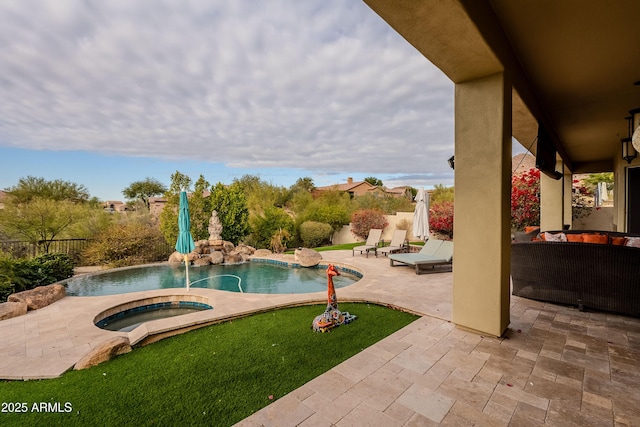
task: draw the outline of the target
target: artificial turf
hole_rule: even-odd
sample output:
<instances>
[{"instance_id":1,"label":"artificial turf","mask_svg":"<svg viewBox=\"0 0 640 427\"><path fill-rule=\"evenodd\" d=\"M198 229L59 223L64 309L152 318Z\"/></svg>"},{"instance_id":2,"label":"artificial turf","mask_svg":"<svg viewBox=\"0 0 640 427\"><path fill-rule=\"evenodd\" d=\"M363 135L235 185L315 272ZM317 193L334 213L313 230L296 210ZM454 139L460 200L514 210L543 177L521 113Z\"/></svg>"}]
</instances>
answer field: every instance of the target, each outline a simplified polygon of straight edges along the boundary
<instances>
[{"instance_id":1,"label":"artificial turf","mask_svg":"<svg viewBox=\"0 0 640 427\"><path fill-rule=\"evenodd\" d=\"M44 426L189 425L228 426L241 420L385 337L415 320L416 316L376 305L359 303L341 303L339 309L359 316L354 322L334 329L328 333L316 333L311 330L311 321L326 308L319 305L288 308L255 315L207 327L163 340L89 369L67 372L61 378L35 381L0 381L1 412L0 426Z\"/></svg>"}]
</instances>

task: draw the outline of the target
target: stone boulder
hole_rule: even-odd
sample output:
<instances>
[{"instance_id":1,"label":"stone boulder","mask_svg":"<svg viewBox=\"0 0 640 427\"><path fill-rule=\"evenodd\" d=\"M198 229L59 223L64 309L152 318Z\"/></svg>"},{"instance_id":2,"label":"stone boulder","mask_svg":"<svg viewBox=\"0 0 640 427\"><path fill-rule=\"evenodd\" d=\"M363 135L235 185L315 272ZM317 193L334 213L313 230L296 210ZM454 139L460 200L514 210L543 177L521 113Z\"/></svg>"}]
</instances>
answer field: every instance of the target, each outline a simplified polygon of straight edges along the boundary
<instances>
[{"instance_id":1,"label":"stone boulder","mask_svg":"<svg viewBox=\"0 0 640 427\"><path fill-rule=\"evenodd\" d=\"M120 336L111 339L103 343L94 349L75 364L74 369L79 370L88 368L109 360L119 355L127 353L132 350L128 337Z\"/></svg>"},{"instance_id":2,"label":"stone boulder","mask_svg":"<svg viewBox=\"0 0 640 427\"><path fill-rule=\"evenodd\" d=\"M169 263L182 263L184 259L184 255L176 251L170 255L170 256L168 260Z\"/></svg>"},{"instance_id":3,"label":"stone boulder","mask_svg":"<svg viewBox=\"0 0 640 427\"><path fill-rule=\"evenodd\" d=\"M206 266L211 264L211 260L209 256L203 256L205 257L198 258L193 261L193 266L196 267Z\"/></svg>"},{"instance_id":4,"label":"stone boulder","mask_svg":"<svg viewBox=\"0 0 640 427\"><path fill-rule=\"evenodd\" d=\"M213 248L214 250L218 250L218 251L222 250L224 245L224 241L220 239L215 239L217 240L209 240L209 246Z\"/></svg>"},{"instance_id":5,"label":"stone boulder","mask_svg":"<svg viewBox=\"0 0 640 427\"><path fill-rule=\"evenodd\" d=\"M224 256L224 260L225 264L237 264L243 262L243 257L239 254L230 254Z\"/></svg>"},{"instance_id":6,"label":"stone boulder","mask_svg":"<svg viewBox=\"0 0 640 427\"><path fill-rule=\"evenodd\" d=\"M60 284L55 284L51 285L37 287L33 289L17 293L11 294L8 298L8 302L25 302L28 310L35 310L47 306L60 299L66 296L66 288Z\"/></svg>"},{"instance_id":7,"label":"stone boulder","mask_svg":"<svg viewBox=\"0 0 640 427\"><path fill-rule=\"evenodd\" d=\"M240 243L236 248L236 252L241 254L248 255L252 255L255 253L256 249L250 246Z\"/></svg>"},{"instance_id":8,"label":"stone boulder","mask_svg":"<svg viewBox=\"0 0 640 427\"><path fill-rule=\"evenodd\" d=\"M222 251L227 254L233 253L235 249L235 245L232 243L228 241L224 241Z\"/></svg>"},{"instance_id":9,"label":"stone boulder","mask_svg":"<svg viewBox=\"0 0 640 427\"><path fill-rule=\"evenodd\" d=\"M261 257L268 257L274 254L271 251L267 249L257 249L253 254L254 256Z\"/></svg>"},{"instance_id":10,"label":"stone boulder","mask_svg":"<svg viewBox=\"0 0 640 427\"><path fill-rule=\"evenodd\" d=\"M23 315L27 313L27 304L23 300L18 302L10 302L0 303L0 320L3 320Z\"/></svg>"},{"instance_id":11,"label":"stone boulder","mask_svg":"<svg viewBox=\"0 0 640 427\"><path fill-rule=\"evenodd\" d=\"M322 260L322 257L320 253L312 249L304 248L299 248L294 251L295 259L302 267L312 267L318 265L320 260Z\"/></svg>"},{"instance_id":12,"label":"stone boulder","mask_svg":"<svg viewBox=\"0 0 640 427\"><path fill-rule=\"evenodd\" d=\"M214 251L209 255L210 263L216 265L224 263L224 256L222 252L218 251Z\"/></svg>"}]
</instances>

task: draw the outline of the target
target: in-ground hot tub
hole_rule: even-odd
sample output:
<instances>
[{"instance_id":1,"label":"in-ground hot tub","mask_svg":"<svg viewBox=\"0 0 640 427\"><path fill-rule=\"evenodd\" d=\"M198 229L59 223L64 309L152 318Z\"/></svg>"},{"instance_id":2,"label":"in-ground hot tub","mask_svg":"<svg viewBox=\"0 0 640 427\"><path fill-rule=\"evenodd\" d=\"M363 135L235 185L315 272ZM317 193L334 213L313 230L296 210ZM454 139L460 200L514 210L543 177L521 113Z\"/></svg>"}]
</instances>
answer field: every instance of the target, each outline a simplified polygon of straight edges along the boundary
<instances>
[{"instance_id":1,"label":"in-ground hot tub","mask_svg":"<svg viewBox=\"0 0 640 427\"><path fill-rule=\"evenodd\" d=\"M145 322L188 314L205 310L209 310L213 309L207 298L195 295L172 295L168 296L155 297L132 301L112 307L98 314L94 319L94 324L100 328L113 331L130 332Z\"/></svg>"}]
</instances>

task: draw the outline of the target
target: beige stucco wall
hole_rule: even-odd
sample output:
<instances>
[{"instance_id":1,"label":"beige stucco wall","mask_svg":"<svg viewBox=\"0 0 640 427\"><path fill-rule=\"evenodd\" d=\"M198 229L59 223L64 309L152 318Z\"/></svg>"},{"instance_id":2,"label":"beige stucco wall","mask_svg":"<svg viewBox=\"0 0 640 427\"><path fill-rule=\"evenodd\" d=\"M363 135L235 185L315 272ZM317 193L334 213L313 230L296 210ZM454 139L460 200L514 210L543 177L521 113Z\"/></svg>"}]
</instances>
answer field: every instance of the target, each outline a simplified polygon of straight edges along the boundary
<instances>
[{"instance_id":1,"label":"beige stucco wall","mask_svg":"<svg viewBox=\"0 0 640 427\"><path fill-rule=\"evenodd\" d=\"M591 213L586 217L574 220L573 222L572 229L577 230L592 230L617 231L616 226L613 221L616 209L613 207L602 207L598 209L593 209Z\"/></svg>"},{"instance_id":2,"label":"beige stucco wall","mask_svg":"<svg viewBox=\"0 0 640 427\"><path fill-rule=\"evenodd\" d=\"M413 221L413 212L399 212L395 215L386 215L388 226L383 230L382 239L387 241L391 240L394 230L396 230L401 222L405 220L408 222L408 230L407 235L410 240L415 240L411 233ZM339 231L333 234L333 244L344 244L357 242L363 240L358 238L351 233L351 224L345 226Z\"/></svg>"}]
</instances>

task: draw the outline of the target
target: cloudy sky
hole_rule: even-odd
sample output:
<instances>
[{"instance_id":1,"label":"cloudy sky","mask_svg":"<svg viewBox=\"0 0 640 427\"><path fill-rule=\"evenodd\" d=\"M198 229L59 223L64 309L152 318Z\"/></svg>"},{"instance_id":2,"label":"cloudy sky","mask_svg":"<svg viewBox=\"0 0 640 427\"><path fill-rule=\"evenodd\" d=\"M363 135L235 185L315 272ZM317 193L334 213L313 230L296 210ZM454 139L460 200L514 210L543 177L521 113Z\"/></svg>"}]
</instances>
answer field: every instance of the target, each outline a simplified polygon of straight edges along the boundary
<instances>
[{"instance_id":1,"label":"cloudy sky","mask_svg":"<svg viewBox=\"0 0 640 427\"><path fill-rule=\"evenodd\" d=\"M0 189L15 185L20 177L32 176L66 180L86 185L92 195L104 199L122 199L121 190L131 183L151 176L167 184L176 169L196 179L202 173L211 183L228 182L249 172L277 185L290 186L299 177L311 176L317 186L344 182L349 175L358 180L368 176L380 177L387 186L406 185L428 188L435 184L453 185L453 174L446 161L453 153L453 84L360 0L320 0L84 1L62 0L40 1L0 1Z\"/></svg>"}]
</instances>

